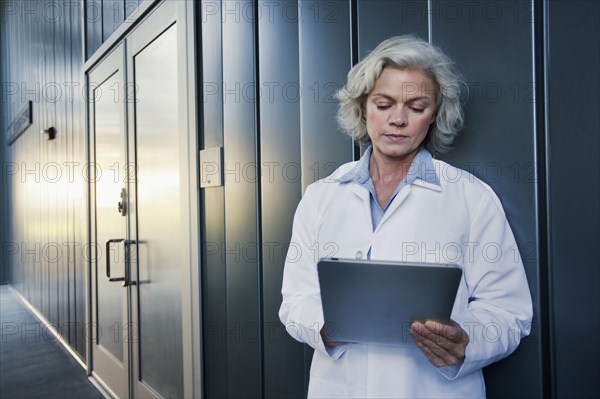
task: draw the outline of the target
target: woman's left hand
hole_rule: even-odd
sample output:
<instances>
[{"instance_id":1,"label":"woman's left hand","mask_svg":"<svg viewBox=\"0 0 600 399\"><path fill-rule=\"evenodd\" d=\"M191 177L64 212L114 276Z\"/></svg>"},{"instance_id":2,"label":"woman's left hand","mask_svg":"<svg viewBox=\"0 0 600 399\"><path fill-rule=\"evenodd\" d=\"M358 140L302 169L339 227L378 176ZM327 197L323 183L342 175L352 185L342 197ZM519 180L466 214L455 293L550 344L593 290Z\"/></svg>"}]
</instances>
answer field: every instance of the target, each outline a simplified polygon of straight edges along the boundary
<instances>
[{"instance_id":1,"label":"woman's left hand","mask_svg":"<svg viewBox=\"0 0 600 399\"><path fill-rule=\"evenodd\" d=\"M458 323L452 321L448 324L428 320L424 322L416 322L412 323L410 332L413 337L416 344L434 366L439 367L455 365L463 361L466 347L469 342L469 338L467 334Z\"/></svg>"}]
</instances>

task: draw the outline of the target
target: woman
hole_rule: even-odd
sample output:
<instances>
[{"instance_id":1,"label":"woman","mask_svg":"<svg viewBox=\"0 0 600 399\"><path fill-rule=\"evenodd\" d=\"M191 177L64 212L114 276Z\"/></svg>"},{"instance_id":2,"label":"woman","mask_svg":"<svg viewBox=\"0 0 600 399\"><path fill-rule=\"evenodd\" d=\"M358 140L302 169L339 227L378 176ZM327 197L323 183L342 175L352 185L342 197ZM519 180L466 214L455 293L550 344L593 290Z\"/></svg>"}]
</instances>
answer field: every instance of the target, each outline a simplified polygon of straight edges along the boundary
<instances>
[{"instance_id":1,"label":"woman","mask_svg":"<svg viewBox=\"0 0 600 399\"><path fill-rule=\"evenodd\" d=\"M459 80L450 60L440 50L411 35L387 39L349 72L347 85L339 92L339 124L358 142L370 145L361 160L343 165L330 176L308 187L295 214L290 257L285 265L280 316L291 336L315 349L310 375L309 397L486 397L481 368L510 354L530 331L532 308L530 293L515 241L498 198L488 186L470 174L433 158L430 154L447 151L462 124ZM345 258L447 263L457 264L464 270L449 324L430 321L412 324L406 345L391 346L330 342L325 333L314 252Z\"/></svg>"}]
</instances>

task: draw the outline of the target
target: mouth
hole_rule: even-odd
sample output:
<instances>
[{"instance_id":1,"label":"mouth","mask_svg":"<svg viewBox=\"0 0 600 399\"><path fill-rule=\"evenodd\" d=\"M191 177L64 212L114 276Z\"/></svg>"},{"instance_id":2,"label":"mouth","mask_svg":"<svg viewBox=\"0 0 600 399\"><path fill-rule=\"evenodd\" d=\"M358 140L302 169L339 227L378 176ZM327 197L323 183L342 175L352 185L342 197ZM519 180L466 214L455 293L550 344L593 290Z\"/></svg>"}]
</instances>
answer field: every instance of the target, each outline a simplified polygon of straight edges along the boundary
<instances>
[{"instance_id":1,"label":"mouth","mask_svg":"<svg viewBox=\"0 0 600 399\"><path fill-rule=\"evenodd\" d=\"M384 134L383 136L389 141L394 143L401 142L409 138L410 137L406 135L396 134Z\"/></svg>"}]
</instances>

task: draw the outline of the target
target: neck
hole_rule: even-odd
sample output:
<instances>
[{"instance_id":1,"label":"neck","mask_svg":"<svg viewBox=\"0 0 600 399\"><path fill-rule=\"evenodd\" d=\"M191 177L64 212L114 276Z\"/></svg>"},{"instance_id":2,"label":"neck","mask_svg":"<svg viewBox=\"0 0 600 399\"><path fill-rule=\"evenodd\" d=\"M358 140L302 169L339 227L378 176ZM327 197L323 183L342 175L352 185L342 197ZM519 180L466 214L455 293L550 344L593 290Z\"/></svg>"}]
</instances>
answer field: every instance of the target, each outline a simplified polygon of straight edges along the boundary
<instances>
[{"instance_id":1,"label":"neck","mask_svg":"<svg viewBox=\"0 0 600 399\"><path fill-rule=\"evenodd\" d=\"M407 174L414 158L419 149L403 157L390 157L372 151L369 163L369 171L374 182L390 183L399 181L406 177Z\"/></svg>"}]
</instances>

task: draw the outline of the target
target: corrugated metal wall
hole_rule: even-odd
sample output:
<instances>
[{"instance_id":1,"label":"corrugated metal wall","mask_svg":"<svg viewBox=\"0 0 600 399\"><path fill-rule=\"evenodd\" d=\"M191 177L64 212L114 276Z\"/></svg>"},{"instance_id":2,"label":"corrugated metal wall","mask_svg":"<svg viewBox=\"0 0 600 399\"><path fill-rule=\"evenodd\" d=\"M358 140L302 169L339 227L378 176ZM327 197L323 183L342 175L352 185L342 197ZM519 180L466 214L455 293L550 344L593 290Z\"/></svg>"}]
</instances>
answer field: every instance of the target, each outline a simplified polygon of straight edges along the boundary
<instances>
[{"instance_id":1,"label":"corrugated metal wall","mask_svg":"<svg viewBox=\"0 0 600 399\"><path fill-rule=\"evenodd\" d=\"M225 186L203 190L204 260L203 264L205 389L208 397L301 397L305 392L311 352L290 340L277 320L282 269L295 207L306 185L355 157L354 147L338 132L335 121L336 102L332 95L343 83L350 66L386 37L413 32L442 47L456 61L467 83L467 126L452 152L443 158L487 181L499 194L515 234L526 269L534 301L535 318L532 333L511 357L484 370L490 397L538 397L551 395L551 312L548 301L550 276L546 216L546 137L544 100L544 69L546 65L544 3L529 1L405 1L395 0L343 1L207 1L202 2L199 18L202 48L203 98L200 114L204 120L203 148L223 146L225 155Z\"/></svg>"},{"instance_id":2,"label":"corrugated metal wall","mask_svg":"<svg viewBox=\"0 0 600 399\"><path fill-rule=\"evenodd\" d=\"M137 13L139 5L144 1L149 0L85 0L83 11L86 23L86 59L89 59L121 24L132 22Z\"/></svg>"},{"instance_id":3,"label":"corrugated metal wall","mask_svg":"<svg viewBox=\"0 0 600 399\"><path fill-rule=\"evenodd\" d=\"M547 6L548 59L547 66L547 136L548 178L547 182L548 204L548 256L550 271L549 283L552 318L549 328L552 338L552 389L557 398L595 397L600 388L600 345L597 340L600 329L600 172L600 40L600 3L584 1L551 1Z\"/></svg>"},{"instance_id":4,"label":"corrugated metal wall","mask_svg":"<svg viewBox=\"0 0 600 399\"><path fill-rule=\"evenodd\" d=\"M86 244L85 240L84 121L82 42L80 2L46 2L12 1L3 3L2 61L4 70L3 95L7 124L32 101L33 105L33 123L7 150L7 158L3 166L3 187L8 188L8 220L3 226L11 226L3 249L11 264L9 277L12 284L63 336L81 356L85 357L84 265L83 248ZM56 140L49 141L40 131L51 127L56 129ZM47 327L39 325L39 335ZM6 148L6 134L1 143Z\"/></svg>"},{"instance_id":5,"label":"corrugated metal wall","mask_svg":"<svg viewBox=\"0 0 600 399\"><path fill-rule=\"evenodd\" d=\"M6 155L6 146L2 144L0 138L0 165L2 165L0 172L2 173L0 183L0 227L0 243L0 284L8 283L8 269L9 265L5 247L9 242L8 236L9 230L6 226L9 226L8 217L8 198L9 188L8 179L5 175ZM0 28L0 84L5 82L4 74L5 64L3 60L7 59L5 50L4 39L5 33L2 25ZM4 132L7 125L5 122L5 109L3 98L0 102L0 128ZM2 7L0 5L0 16L3 15ZM0 94L4 96L4 89L1 89ZM0 137L4 138L4 134L0 134Z\"/></svg>"},{"instance_id":6,"label":"corrugated metal wall","mask_svg":"<svg viewBox=\"0 0 600 399\"><path fill-rule=\"evenodd\" d=\"M499 194L519 244L534 297L535 317L533 332L512 357L485 370L489 397L585 396L598 388L598 345L577 345L573 342L595 342L598 325L598 125L598 6L595 2L531 1L324 0L238 1L203 0L198 8L198 61L202 98L198 98L202 148L225 147L225 186L203 189L201 208L202 241L203 359L206 397L302 397L305 392L311 352L287 336L277 317L282 272L294 209L306 185L355 157L355 147L336 130L334 91L343 84L350 66L387 36L412 32L441 46L456 60L468 84L467 127L447 159L486 180ZM84 357L84 270L85 224L83 50L79 2L3 1L1 50L4 128L31 99L33 103L33 125L8 148L2 170L2 189L9 194L0 206L6 210L2 258L11 262L8 277L15 288L52 323ZM87 57L97 50L139 1L86 1ZM57 130L57 139L49 142L38 132L53 125Z\"/></svg>"},{"instance_id":7,"label":"corrugated metal wall","mask_svg":"<svg viewBox=\"0 0 600 399\"><path fill-rule=\"evenodd\" d=\"M354 146L348 138L337 132L335 118L337 103L333 94L342 84L352 62L350 42L351 32L349 2L322 2L285 0L280 2L252 1L203 2L198 16L202 37L203 99L200 114L203 119L203 148L223 146L225 157L225 187L203 189L204 259L203 267L205 391L208 397L292 397L304 394L310 353L290 338L278 318L282 270L290 237L294 210L306 185L333 172L339 165L353 158Z\"/></svg>"}]
</instances>

